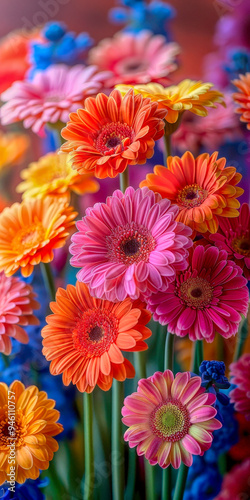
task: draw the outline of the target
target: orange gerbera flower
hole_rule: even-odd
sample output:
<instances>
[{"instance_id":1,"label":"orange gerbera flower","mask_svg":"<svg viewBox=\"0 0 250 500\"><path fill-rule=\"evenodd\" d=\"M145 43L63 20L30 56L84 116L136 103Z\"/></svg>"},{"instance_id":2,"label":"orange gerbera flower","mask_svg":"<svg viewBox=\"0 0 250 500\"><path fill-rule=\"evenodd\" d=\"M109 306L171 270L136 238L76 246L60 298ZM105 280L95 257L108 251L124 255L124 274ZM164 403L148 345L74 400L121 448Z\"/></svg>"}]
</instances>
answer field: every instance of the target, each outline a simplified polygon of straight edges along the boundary
<instances>
[{"instance_id":1,"label":"orange gerbera flower","mask_svg":"<svg viewBox=\"0 0 250 500\"><path fill-rule=\"evenodd\" d=\"M61 197L70 194L70 191L80 194L97 192L99 188L99 185L95 179L90 174L80 175L74 170L72 168L69 162L69 155L65 154L59 154L56 152L46 154L37 161L30 164L28 169L26 169L21 172L21 177L25 180L17 186L17 192L23 192L23 199L35 197L39 198L43 198L47 196L57 196Z\"/></svg>"},{"instance_id":2,"label":"orange gerbera flower","mask_svg":"<svg viewBox=\"0 0 250 500\"><path fill-rule=\"evenodd\" d=\"M219 225L218 215L224 217L236 217L239 215L238 208L241 206L237 198L245 191L241 188L236 186L242 178L241 174L237 173L235 167L226 167L226 158L221 158L217 159L218 153L214 152L210 157L208 153L201 154L195 159L190 152L186 152L180 159L178 156L167 158L167 168L160 165L154 166L154 174L148 174L145 180L141 182L140 187L147 186L155 192L161 193L163 198L168 198L173 204L177 204L180 210L177 219L192 228L194 232L204 233L208 231L211 233L216 233Z\"/></svg>"},{"instance_id":3,"label":"orange gerbera flower","mask_svg":"<svg viewBox=\"0 0 250 500\"><path fill-rule=\"evenodd\" d=\"M145 326L150 319L151 315L145 308L145 304L139 301L132 302L130 297L121 302L115 303L106 300L96 299L90 296L88 288L84 283L77 282L76 286L68 285L66 290L59 288L56 295L56 302L52 302L50 306L54 314L46 318L48 324L42 329L43 343L43 353L48 361L51 361L50 370L53 375L63 374L63 384L68 385L72 382L82 392L92 392L97 384L104 391L109 390L112 384L113 378L122 381L128 378L133 378L135 374L132 364L123 357L122 351L141 351L147 349L147 344L143 341L151 336L151 331Z\"/></svg>"},{"instance_id":4,"label":"orange gerbera flower","mask_svg":"<svg viewBox=\"0 0 250 500\"><path fill-rule=\"evenodd\" d=\"M99 93L95 98L90 97L85 100L85 108L70 114L70 120L62 131L62 137L68 141L60 147L62 151L70 152L73 167L81 174L89 172L93 172L97 178L114 177L125 170L128 164L144 164L148 158L153 157L155 141L164 135L164 124L163 120L166 110L159 110L157 103L152 103L150 99L144 99L139 95L135 95L131 89L123 99L119 90L113 90L109 96Z\"/></svg>"},{"instance_id":5,"label":"orange gerbera flower","mask_svg":"<svg viewBox=\"0 0 250 500\"><path fill-rule=\"evenodd\" d=\"M9 387L4 383L0 382L0 459L0 484L13 480L19 483L24 483L26 479L37 479L40 474L40 470L45 470L49 468L49 463L53 458L54 452L58 450L58 442L52 437L57 435L63 431L62 425L56 422L61 414L54 409L55 401L48 398L44 391L39 391L36 386L30 386L26 388L20 381L16 380Z\"/></svg>"},{"instance_id":6,"label":"orange gerbera flower","mask_svg":"<svg viewBox=\"0 0 250 500\"><path fill-rule=\"evenodd\" d=\"M25 201L21 203L15 203L10 207L5 208L0 215L0 271L4 271L7 276L11 276L20 268L23 276L27 277L32 273L34 266L42 262L47 263L53 260L53 250L63 246L69 234L69 230L74 224L74 219L78 212L73 212L73 207L62 201L49 198L43 200L35 199Z\"/></svg>"},{"instance_id":7,"label":"orange gerbera flower","mask_svg":"<svg viewBox=\"0 0 250 500\"><path fill-rule=\"evenodd\" d=\"M0 171L6 166L13 164L22 159L28 148L29 144L29 140L27 136L23 134L17 134L11 133L5 134L0 131Z\"/></svg>"},{"instance_id":8,"label":"orange gerbera flower","mask_svg":"<svg viewBox=\"0 0 250 500\"><path fill-rule=\"evenodd\" d=\"M233 94L233 98L236 103L241 106L235 110L242 115L240 119L243 122L247 123L247 127L250 131L250 73L246 73L245 75L239 75L240 79L234 80L233 84L238 88L239 92Z\"/></svg>"}]
</instances>

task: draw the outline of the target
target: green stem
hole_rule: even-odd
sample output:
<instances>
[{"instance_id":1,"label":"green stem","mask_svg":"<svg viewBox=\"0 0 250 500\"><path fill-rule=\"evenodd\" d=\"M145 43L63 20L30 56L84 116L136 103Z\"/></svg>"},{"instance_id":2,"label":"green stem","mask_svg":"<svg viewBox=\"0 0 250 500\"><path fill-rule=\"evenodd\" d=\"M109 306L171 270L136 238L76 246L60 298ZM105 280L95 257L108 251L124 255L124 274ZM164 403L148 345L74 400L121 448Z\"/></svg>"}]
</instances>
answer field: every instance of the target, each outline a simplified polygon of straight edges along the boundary
<instances>
[{"instance_id":1,"label":"green stem","mask_svg":"<svg viewBox=\"0 0 250 500\"><path fill-rule=\"evenodd\" d=\"M236 343L234 357L234 361L237 361L241 355L243 351L244 345L248 335L248 318L244 318L241 323L239 329L236 339Z\"/></svg>"},{"instance_id":2,"label":"green stem","mask_svg":"<svg viewBox=\"0 0 250 500\"><path fill-rule=\"evenodd\" d=\"M83 399L84 403L84 439L85 461L85 471L84 492L83 496L84 500L92 500L93 496L94 480L94 460L93 437L93 425L92 427L93 419L93 397L92 393L84 393Z\"/></svg>"},{"instance_id":3,"label":"green stem","mask_svg":"<svg viewBox=\"0 0 250 500\"><path fill-rule=\"evenodd\" d=\"M126 500L130 500L134 498L134 492L136 480L136 456L137 456L134 448L130 448L129 450L128 463L128 478L124 499Z\"/></svg>"},{"instance_id":4,"label":"green stem","mask_svg":"<svg viewBox=\"0 0 250 500\"><path fill-rule=\"evenodd\" d=\"M193 361L192 371L198 375L199 375L199 367L203 360L203 342L202 340L198 340L194 342Z\"/></svg>"},{"instance_id":5,"label":"green stem","mask_svg":"<svg viewBox=\"0 0 250 500\"><path fill-rule=\"evenodd\" d=\"M183 498L188 473L189 467L188 467L182 463L179 469L177 479L174 495L173 500L182 500ZM167 496L166 499L168 498Z\"/></svg>"},{"instance_id":6,"label":"green stem","mask_svg":"<svg viewBox=\"0 0 250 500\"><path fill-rule=\"evenodd\" d=\"M171 157L171 135L165 133L164 136L165 150L166 160L170 155Z\"/></svg>"},{"instance_id":7,"label":"green stem","mask_svg":"<svg viewBox=\"0 0 250 500\"><path fill-rule=\"evenodd\" d=\"M44 283L50 295L52 300L55 300L55 296L56 292L55 287L54 280L51 268L50 263L42 263L41 261L40 265L41 271L43 277Z\"/></svg>"},{"instance_id":8,"label":"green stem","mask_svg":"<svg viewBox=\"0 0 250 500\"><path fill-rule=\"evenodd\" d=\"M10 364L10 360L9 357L3 354L2 353L2 357L5 367L8 368Z\"/></svg>"},{"instance_id":9,"label":"green stem","mask_svg":"<svg viewBox=\"0 0 250 500\"><path fill-rule=\"evenodd\" d=\"M112 391L112 428L111 432L112 458L112 482L113 500L124 500L124 443L122 435L121 409L124 397L124 384L116 380L113 380Z\"/></svg>"},{"instance_id":10,"label":"green stem","mask_svg":"<svg viewBox=\"0 0 250 500\"><path fill-rule=\"evenodd\" d=\"M175 336L169 332L167 330L166 336L165 347L164 370L168 369L173 371L174 348L174 342ZM172 482L171 473L171 465L170 465L165 469L163 469L162 474L162 500L171 499Z\"/></svg>"},{"instance_id":11,"label":"green stem","mask_svg":"<svg viewBox=\"0 0 250 500\"><path fill-rule=\"evenodd\" d=\"M120 190L123 192L125 192L126 189L129 185L129 172L128 167L127 167L124 172L123 171L120 175Z\"/></svg>"}]
</instances>

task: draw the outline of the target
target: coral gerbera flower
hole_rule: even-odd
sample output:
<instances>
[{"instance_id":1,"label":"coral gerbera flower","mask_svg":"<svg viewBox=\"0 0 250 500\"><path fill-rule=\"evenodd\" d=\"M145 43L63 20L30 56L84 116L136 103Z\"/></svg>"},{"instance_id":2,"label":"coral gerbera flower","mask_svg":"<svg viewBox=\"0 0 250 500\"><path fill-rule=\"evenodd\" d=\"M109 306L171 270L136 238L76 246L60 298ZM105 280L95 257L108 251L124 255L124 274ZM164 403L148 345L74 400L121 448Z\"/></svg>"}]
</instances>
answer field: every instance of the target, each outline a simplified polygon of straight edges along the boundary
<instances>
[{"instance_id":1,"label":"coral gerbera flower","mask_svg":"<svg viewBox=\"0 0 250 500\"><path fill-rule=\"evenodd\" d=\"M140 84L132 86L135 94L140 94L145 98L150 98L153 102L157 102L160 108L167 110L166 121L170 123L176 123L180 115L186 110L200 116L207 116L207 112L206 107L210 107L215 108L217 103L224 105L223 98L223 94L215 90L210 90L213 84L209 83L204 83L200 81L193 81L186 79L176 85L165 87L157 83L150 83L143 85ZM117 85L116 88L120 90L123 94L127 92L131 85Z\"/></svg>"},{"instance_id":2,"label":"coral gerbera flower","mask_svg":"<svg viewBox=\"0 0 250 500\"><path fill-rule=\"evenodd\" d=\"M29 140L27 136L23 134L19 134L9 133L5 134L0 131L0 171L6 166L14 164L23 158L29 146Z\"/></svg>"},{"instance_id":3,"label":"coral gerbera flower","mask_svg":"<svg viewBox=\"0 0 250 500\"><path fill-rule=\"evenodd\" d=\"M11 338L15 338L18 341L25 344L28 343L29 339L28 335L22 326L34 325L38 325L39 321L33 314L33 309L40 309L40 304L35 299L36 295L33 291L32 287L19 279L15 277L6 277L3 271L0 275L0 351L6 355L10 355L12 347Z\"/></svg>"},{"instance_id":4,"label":"coral gerbera flower","mask_svg":"<svg viewBox=\"0 0 250 500\"><path fill-rule=\"evenodd\" d=\"M96 65L99 70L109 70L112 74L108 81L108 86L112 87L116 84L121 83L135 84L146 83L154 81L166 83L169 80L165 77L177 68L176 57L180 52L180 48L175 42L167 43L165 37L161 35L154 35L149 31L144 30L139 33L128 33L120 32L114 35L113 39L104 39L95 47L90 50L89 57L90 63Z\"/></svg>"},{"instance_id":5,"label":"coral gerbera flower","mask_svg":"<svg viewBox=\"0 0 250 500\"><path fill-rule=\"evenodd\" d=\"M63 373L63 384L68 385L72 382L82 392L92 392L96 385L106 391L111 387L113 378L122 381L126 378L133 378L135 374L132 364L123 357L122 351L141 351L148 348L144 340L151 336L151 331L145 326L150 319L150 314L145 308L145 304L139 301L133 302L128 298L116 304L111 302L92 298L89 293L88 287L83 283L77 282L75 287L69 284L66 290L59 288L56 295L56 302L52 302L50 306L54 314L46 318L48 325L42 329L43 343L43 353L48 361L51 361L50 370L53 375Z\"/></svg>"},{"instance_id":6,"label":"coral gerbera flower","mask_svg":"<svg viewBox=\"0 0 250 500\"><path fill-rule=\"evenodd\" d=\"M32 273L34 266L42 262L47 263L53 260L53 250L63 246L69 234L69 230L75 224L74 220L77 213L73 211L73 207L62 201L58 201L52 198L41 199L35 199L27 200L20 203L15 203L10 207L5 208L0 215L0 271L4 271L7 276L11 276L20 268L23 276L27 277Z\"/></svg>"},{"instance_id":7,"label":"coral gerbera flower","mask_svg":"<svg viewBox=\"0 0 250 500\"><path fill-rule=\"evenodd\" d=\"M83 268L77 273L78 280L90 284L90 293L95 296L113 301L122 300L129 296L133 299L144 298L158 290L166 290L170 281L174 280L176 271L183 271L187 266L188 249L191 245L190 234L190 229L175 220L179 209L170 204L169 200L163 200L147 188L135 190L131 186L123 193L119 190L115 191L112 196L107 198L107 203L98 203L92 208L88 208L85 217L77 223L78 232L73 235L70 250L72 254L71 265Z\"/></svg>"},{"instance_id":8,"label":"coral gerbera flower","mask_svg":"<svg viewBox=\"0 0 250 500\"><path fill-rule=\"evenodd\" d=\"M233 98L236 103L240 105L240 107L236 109L236 112L241 114L240 120L248 125L246 126L250 131L250 73L246 73L246 75L239 75L240 79L235 80L234 79L232 83L238 88L239 92L233 94Z\"/></svg>"},{"instance_id":9,"label":"coral gerbera flower","mask_svg":"<svg viewBox=\"0 0 250 500\"><path fill-rule=\"evenodd\" d=\"M32 162L29 166L29 168L22 171L21 176L24 181L17 186L17 192L23 192L23 199L35 197L39 198L43 198L47 196L61 197L65 195L67 196L72 191L78 194L91 193L98 191L99 185L95 179L90 174L80 175L74 170L72 168L69 162L69 156L66 154L59 154L56 152L46 154L36 162Z\"/></svg>"},{"instance_id":10,"label":"coral gerbera flower","mask_svg":"<svg viewBox=\"0 0 250 500\"><path fill-rule=\"evenodd\" d=\"M80 174L89 172L93 172L97 178L114 177L125 170L128 164L144 164L148 158L153 157L155 140L163 136L165 110L159 110L157 104L152 102L148 99L144 99L140 96L134 96L132 89L123 100L119 91L115 90L108 96L99 93L96 98L86 98L85 107L70 115L70 120L62 131L62 137L68 141L61 146L62 151L71 152L72 165Z\"/></svg>"},{"instance_id":11,"label":"coral gerbera flower","mask_svg":"<svg viewBox=\"0 0 250 500\"><path fill-rule=\"evenodd\" d=\"M220 225L217 233L209 236L209 240L213 241L216 246L221 250L226 250L230 259L235 261L243 270L243 274L249 281L250 277L250 210L248 204L245 203L241 205L239 217L231 219L226 218L220 219Z\"/></svg>"},{"instance_id":12,"label":"coral gerbera flower","mask_svg":"<svg viewBox=\"0 0 250 500\"><path fill-rule=\"evenodd\" d=\"M85 98L90 95L96 95L103 87L103 82L107 77L107 73L97 73L96 67L92 66L86 67L79 65L73 67L69 67L65 65L52 65L45 70L36 72L32 81L20 81L16 82L8 89L2 93L1 98L5 103L1 109L1 120L3 125L12 123L22 121L25 128L32 128L33 132L41 136L45 136L44 129L45 124L54 124L59 121L66 123L68 119L69 113L74 111L83 106Z\"/></svg>"},{"instance_id":13,"label":"coral gerbera flower","mask_svg":"<svg viewBox=\"0 0 250 500\"><path fill-rule=\"evenodd\" d=\"M53 437L62 432L63 428L57 421L60 415L58 411L54 409L55 401L47 398L47 394L43 391L39 391L36 386L30 386L26 388L20 381L16 380L8 387L4 382L0 382L0 453L1 457L0 470L0 484L11 480L9 476L14 476L14 481L23 484L27 478L35 479L39 477L40 471L48 469L49 463L53 458L54 452L58 450L58 443ZM14 416L13 429L10 423L12 420L11 416ZM11 466L15 469L13 473Z\"/></svg>"},{"instance_id":14,"label":"coral gerbera flower","mask_svg":"<svg viewBox=\"0 0 250 500\"><path fill-rule=\"evenodd\" d=\"M237 199L245 190L236 186L243 176L235 171L237 170L233 167L226 167L226 158L221 158L217 159L218 153L216 152L210 156L206 153L201 154L195 159L190 152L186 152L180 159L178 156L167 158L167 168L160 165L154 166L154 174L148 174L145 180L141 182L140 186L147 186L155 192L161 193L162 197L167 198L179 206L180 212L176 219L191 227L194 232L204 233L208 231L212 233L216 233L219 226L219 220L217 216L226 217L237 217L239 214L238 209L241 205Z\"/></svg>"},{"instance_id":15,"label":"coral gerbera flower","mask_svg":"<svg viewBox=\"0 0 250 500\"><path fill-rule=\"evenodd\" d=\"M189 268L184 272L177 273L175 282L171 283L165 292L152 295L148 302L148 308L153 314L154 319L162 324L168 324L168 331L182 337L189 335L190 340L200 340L204 339L208 342L213 342L216 331L226 339L237 333L241 318L241 314L247 315L249 293L246 285L247 281L242 275L242 270L232 261L228 260L227 251L220 251L215 247L210 246L204 247L199 244L190 254Z\"/></svg>"},{"instance_id":16,"label":"coral gerbera flower","mask_svg":"<svg viewBox=\"0 0 250 500\"><path fill-rule=\"evenodd\" d=\"M191 377L190 372L178 373L175 378L171 370L167 370L163 373L157 371L153 376L139 381L137 391L125 398L122 410L123 423L130 428L125 432L124 439L129 442L131 448L137 446L137 452L139 456L144 455L151 465L159 464L164 469L171 464L175 469L180 468L181 462L190 467L193 460L192 455L203 455L205 451L209 449L212 443L212 431L221 428L222 424L215 418L217 411L212 405L216 399L215 395L205 392L205 388L201 387L201 378L197 376Z\"/></svg>"},{"instance_id":17,"label":"coral gerbera flower","mask_svg":"<svg viewBox=\"0 0 250 500\"><path fill-rule=\"evenodd\" d=\"M250 496L250 483L249 479L250 475L250 458L247 458L242 464L236 465L224 476L221 491L213 500L249 500Z\"/></svg>"},{"instance_id":18,"label":"coral gerbera flower","mask_svg":"<svg viewBox=\"0 0 250 500\"><path fill-rule=\"evenodd\" d=\"M237 386L237 387L230 392L230 402L234 403L235 410L241 413L245 416L247 420L250 420L250 382L249 378L250 360L250 354L246 353L241 356L236 362L231 363L230 370L231 382Z\"/></svg>"}]
</instances>

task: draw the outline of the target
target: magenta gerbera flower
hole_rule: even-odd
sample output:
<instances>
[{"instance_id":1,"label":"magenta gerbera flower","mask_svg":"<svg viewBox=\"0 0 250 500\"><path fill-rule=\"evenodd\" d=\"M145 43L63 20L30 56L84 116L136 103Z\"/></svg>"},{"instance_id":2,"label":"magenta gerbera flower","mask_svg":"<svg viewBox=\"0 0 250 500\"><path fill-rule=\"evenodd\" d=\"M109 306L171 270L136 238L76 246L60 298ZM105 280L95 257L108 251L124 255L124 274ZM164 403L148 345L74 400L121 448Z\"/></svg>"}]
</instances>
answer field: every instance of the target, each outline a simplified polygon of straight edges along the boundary
<instances>
[{"instance_id":1,"label":"magenta gerbera flower","mask_svg":"<svg viewBox=\"0 0 250 500\"><path fill-rule=\"evenodd\" d=\"M220 218L220 224L218 232L216 234L210 235L209 239L220 249L226 250L230 259L234 260L243 270L243 274L249 281L250 277L250 210L248 204L244 203L241 207L239 216L234 218Z\"/></svg>"},{"instance_id":2,"label":"magenta gerbera flower","mask_svg":"<svg viewBox=\"0 0 250 500\"><path fill-rule=\"evenodd\" d=\"M32 128L33 132L41 136L44 136L44 126L48 123L55 123L59 121L66 123L69 118L69 113L73 112L82 107L87 96L94 95L98 93L103 87L103 82L111 75L107 72L98 73L95 66L85 67L81 65L77 65L73 67L69 67L65 65L55 65L36 73L32 81L20 81L13 83L11 87L1 94L1 98L5 103L1 109L1 123L5 125L19 121L23 121L24 128Z\"/></svg>"},{"instance_id":3,"label":"magenta gerbera flower","mask_svg":"<svg viewBox=\"0 0 250 500\"><path fill-rule=\"evenodd\" d=\"M231 382L237 386L237 387L230 392L230 402L234 404L235 410L245 415L246 420L250 420L250 380L249 376L250 370L250 354L246 353L241 356L238 361L234 362L230 365L230 370Z\"/></svg>"},{"instance_id":4,"label":"magenta gerbera flower","mask_svg":"<svg viewBox=\"0 0 250 500\"><path fill-rule=\"evenodd\" d=\"M122 301L129 295L132 299L143 298L158 290L166 290L170 281L174 280L176 271L186 270L187 264L188 249L192 244L190 237L191 230L183 224L175 220L179 209L169 201L154 193L146 187L135 190L129 186L124 194L119 190L115 191L113 196L107 198L106 203L98 203L92 208L86 209L86 215L82 220L77 222L78 232L72 236L73 243L70 248L72 255L71 262L73 266L82 268L77 275L78 280L89 284L91 294L99 298L105 298L111 301Z\"/></svg>"},{"instance_id":5,"label":"magenta gerbera flower","mask_svg":"<svg viewBox=\"0 0 250 500\"><path fill-rule=\"evenodd\" d=\"M148 303L148 308L153 314L154 319L162 324L167 324L170 332L182 337L188 335L191 340L200 340L204 338L207 342L213 342L216 331L226 339L237 333L242 314L246 316L248 307L248 289L246 285L247 281L242 275L242 269L232 261L228 260L228 255L226 251L219 251L217 247L200 245L190 252L189 266L185 272L178 272L175 281L171 283L166 291L155 294L150 297Z\"/></svg>"},{"instance_id":6,"label":"magenta gerbera flower","mask_svg":"<svg viewBox=\"0 0 250 500\"><path fill-rule=\"evenodd\" d=\"M178 373L175 378L171 370L167 370L163 373L157 371L152 377L138 381L138 391L125 398L122 410L122 422L130 428L125 432L124 439L129 442L131 448L137 446L137 452L138 456L145 455L151 465L159 464L164 469L171 464L175 469L180 468L181 462L190 467L193 460L192 455L202 455L210 448L212 441L212 431L221 428L222 424L215 417L218 411L212 406L216 399L215 395L205 392L205 388L201 387L201 378L197 376L191 377L190 372Z\"/></svg>"},{"instance_id":7,"label":"magenta gerbera flower","mask_svg":"<svg viewBox=\"0 0 250 500\"><path fill-rule=\"evenodd\" d=\"M235 466L224 476L221 491L213 500L249 500L250 496L250 458L247 458L244 462L240 464Z\"/></svg>"}]
</instances>

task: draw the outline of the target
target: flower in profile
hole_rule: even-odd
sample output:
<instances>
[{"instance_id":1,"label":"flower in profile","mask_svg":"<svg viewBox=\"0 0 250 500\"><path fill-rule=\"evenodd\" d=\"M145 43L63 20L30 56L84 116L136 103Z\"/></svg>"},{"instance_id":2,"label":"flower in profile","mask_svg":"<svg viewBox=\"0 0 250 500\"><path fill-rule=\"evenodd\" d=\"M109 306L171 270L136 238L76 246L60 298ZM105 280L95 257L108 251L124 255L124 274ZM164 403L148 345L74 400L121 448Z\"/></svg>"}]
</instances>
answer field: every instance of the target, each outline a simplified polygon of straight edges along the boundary
<instances>
[{"instance_id":1,"label":"flower in profile","mask_svg":"<svg viewBox=\"0 0 250 500\"><path fill-rule=\"evenodd\" d=\"M177 219L178 220L191 227L195 235L196 231L203 233L209 232L214 233L218 232L219 222L218 215L222 217L238 217L240 204L237 198L245 191L237 186L243 176L233 167L226 167L226 158L217 158L219 153L215 152L210 156L206 153L201 154L196 158L188 151L180 158L177 156L167 158L167 168L160 165L154 166L154 174L148 174L140 186L147 186L155 192L160 193L162 197L167 198L173 203L178 205L180 210Z\"/></svg>"},{"instance_id":2,"label":"flower in profile","mask_svg":"<svg viewBox=\"0 0 250 500\"><path fill-rule=\"evenodd\" d=\"M63 373L63 384L68 385L72 382L82 392L92 392L97 384L104 391L109 390L112 384L113 378L122 381L126 378L133 378L135 374L133 366L123 355L121 351L139 351L147 349L147 344L143 341L151 336L151 331L145 326L150 319L150 314L145 308L145 304L139 301L133 302L128 298L121 302L115 304L108 301L95 299L90 296L88 288L84 283L77 282L75 287L69 284L66 290L59 288L56 295L56 302L50 303L53 314L45 318L48 324L42 329L43 343L43 353L48 361L51 361L50 368L52 375Z\"/></svg>"},{"instance_id":3,"label":"flower in profile","mask_svg":"<svg viewBox=\"0 0 250 500\"><path fill-rule=\"evenodd\" d=\"M71 68L65 65L55 65L50 67L43 71L37 71L32 81L20 81L16 82L8 89L2 93L1 98L5 103L1 109L1 123L5 125L17 122L22 121L25 128L32 128L33 132L41 136L45 135L44 128L46 124L55 124L58 122L66 123L71 112L75 111L83 106L85 98L88 96L97 94L103 87L103 83L108 73L97 73L97 69L93 66L85 67L82 65L77 65Z\"/></svg>"},{"instance_id":4,"label":"flower in profile","mask_svg":"<svg viewBox=\"0 0 250 500\"><path fill-rule=\"evenodd\" d=\"M245 75L239 75L240 79L232 81L239 91L239 92L233 94L233 99L240 107L236 109L236 112L242 115L240 118L241 121L247 124L247 127L250 131L250 73L246 73Z\"/></svg>"},{"instance_id":5,"label":"flower in profile","mask_svg":"<svg viewBox=\"0 0 250 500\"><path fill-rule=\"evenodd\" d=\"M215 417L218 411L212 406L215 401L215 396L206 392L201 386L201 378L197 376L191 377L190 372L178 373L175 378L171 370L167 370L163 373L158 372L146 379L139 380L137 391L125 398L122 410L123 423L129 427L124 436L125 441L128 441L131 448L137 446L137 452L139 456L144 455L151 465L159 464L163 469L171 465L176 469L180 467L181 462L190 467L193 460L192 455L202 455L210 448L212 441L212 431L221 428L222 424Z\"/></svg>"},{"instance_id":6,"label":"flower in profile","mask_svg":"<svg viewBox=\"0 0 250 500\"><path fill-rule=\"evenodd\" d=\"M0 275L0 351L8 356L11 352L12 346L11 339L12 337L22 343L28 343L29 339L28 335L22 326L35 325L39 324L39 322L33 314L33 309L39 309L40 305L35 299L36 295L33 291L32 287L19 279L15 277L6 277L3 271Z\"/></svg>"},{"instance_id":7,"label":"flower in profile","mask_svg":"<svg viewBox=\"0 0 250 500\"><path fill-rule=\"evenodd\" d=\"M248 500L250 495L250 483L249 479L250 475L250 460L248 457L244 462L239 465L234 466L224 477L223 480L221 492L213 500L238 500L236 499Z\"/></svg>"},{"instance_id":8,"label":"flower in profile","mask_svg":"<svg viewBox=\"0 0 250 500\"><path fill-rule=\"evenodd\" d=\"M138 84L132 86L135 94L140 94L145 98L150 98L153 102L157 102L159 107L167 110L167 114L165 118L168 123L176 123L181 114L186 110L200 116L207 116L207 107L215 108L217 103L224 105L223 94L215 90L211 90L213 83L204 83L199 81L184 80L178 84L166 87L158 83ZM124 85L123 84L115 86L124 94L130 89L132 85Z\"/></svg>"},{"instance_id":9,"label":"flower in profile","mask_svg":"<svg viewBox=\"0 0 250 500\"><path fill-rule=\"evenodd\" d=\"M180 52L180 47L174 42L168 43L163 35L153 35L150 31L144 30L136 34L119 32L111 39L104 39L95 47L90 50L89 55L89 63L97 66L100 71L109 71L113 74L107 81L107 85L110 87L120 83L129 84L141 84L153 81L167 83L168 81L167 76L177 68L176 57Z\"/></svg>"},{"instance_id":10,"label":"flower in profile","mask_svg":"<svg viewBox=\"0 0 250 500\"><path fill-rule=\"evenodd\" d=\"M36 162L32 162L29 167L21 172L21 176L24 181L17 186L17 192L23 192L23 199L36 197L37 198L44 198L48 196L59 197L68 196L71 191L78 194L93 193L98 191L99 185L95 179L90 174L80 175L74 170L72 168L69 162L69 156L66 154L59 154L56 152L46 154Z\"/></svg>"},{"instance_id":11,"label":"flower in profile","mask_svg":"<svg viewBox=\"0 0 250 500\"><path fill-rule=\"evenodd\" d=\"M15 203L10 207L5 208L0 215L0 271L4 271L7 276L12 276L19 268L24 277L30 276L33 270L34 266L42 262L47 263L53 260L53 250L63 246L69 234L70 229L75 223L74 219L77 213L73 211L73 207L62 201L47 197L46 199L32 199L26 200L21 203Z\"/></svg>"},{"instance_id":12,"label":"flower in profile","mask_svg":"<svg viewBox=\"0 0 250 500\"><path fill-rule=\"evenodd\" d=\"M12 133L8 133L4 134L4 133L0 131L0 171L5 168L5 167L16 163L23 158L29 146L29 140L27 136L23 134Z\"/></svg>"},{"instance_id":13,"label":"flower in profile","mask_svg":"<svg viewBox=\"0 0 250 500\"><path fill-rule=\"evenodd\" d=\"M241 356L237 361L232 363L230 367L231 382L237 386L237 387L230 392L230 401L234 404L235 410L243 414L247 420L250 420L250 383L249 378L250 358L250 354L246 353Z\"/></svg>"},{"instance_id":14,"label":"flower in profile","mask_svg":"<svg viewBox=\"0 0 250 500\"><path fill-rule=\"evenodd\" d=\"M249 296L246 279L242 275L242 270L232 261L228 260L228 254L224 251L220 251L215 247L210 246L204 247L200 245L190 252L189 266L185 272L178 272L175 281L171 283L165 292L158 292L150 297L148 303L149 310L154 313L153 318L163 324L168 324L168 331L182 337L188 335L192 341L204 339L208 342L213 342L216 332L226 339L237 333L242 314L246 316L248 307L248 300Z\"/></svg>"},{"instance_id":15,"label":"flower in profile","mask_svg":"<svg viewBox=\"0 0 250 500\"><path fill-rule=\"evenodd\" d=\"M242 268L244 277L249 280L250 278L250 210L248 204L245 203L240 206L240 213L238 217L230 219L226 218L220 219L220 225L217 233L209 236L209 239L221 250L226 250L230 259L235 261L236 264Z\"/></svg>"},{"instance_id":16,"label":"flower in profile","mask_svg":"<svg viewBox=\"0 0 250 500\"><path fill-rule=\"evenodd\" d=\"M61 146L62 151L71 153L72 165L80 174L92 172L98 178L114 177L125 170L128 164L144 164L148 158L153 157L155 141L164 135L164 122L165 110L159 110L157 104L152 102L148 99L144 99L140 96L135 96L131 90L123 99L119 91L113 90L109 96L101 93L95 98L86 98L84 109L78 109L76 113L70 113L70 120L60 134L68 141Z\"/></svg>"},{"instance_id":17,"label":"flower in profile","mask_svg":"<svg viewBox=\"0 0 250 500\"><path fill-rule=\"evenodd\" d=\"M123 300L128 296L134 300L139 298L143 299L157 290L166 290L170 281L174 281L176 270L183 272L187 266L188 249L192 243L190 237L191 230L175 220L179 209L167 200L162 200L160 195L156 195L147 188L135 190L130 186L123 194L120 190L115 191L112 196L107 198L106 204L97 203L94 207L86 209L86 216L77 223L78 232L73 235L70 249L72 256L71 265L82 268L77 275L78 280L89 284L91 294L100 298L105 298L112 301Z\"/></svg>"},{"instance_id":18,"label":"flower in profile","mask_svg":"<svg viewBox=\"0 0 250 500\"><path fill-rule=\"evenodd\" d=\"M8 475L11 471L10 454L10 443L13 444L12 431L9 422L8 408L10 407L10 401L14 402L15 412L15 424L14 428L15 436L15 451L14 455L15 465L15 479L17 483L24 483L26 479L37 479L40 474L40 470L45 470L49 468L49 463L53 458L54 452L58 450L58 445L54 437L63 431L62 425L57 422L60 415L58 411L54 409L55 401L47 398L47 394L43 391L39 391L36 386L30 386L26 388L20 381L16 380L9 387L1 381L0 386L1 405L0 410L0 449L1 453L0 476L0 485L9 479Z\"/></svg>"}]
</instances>

